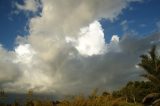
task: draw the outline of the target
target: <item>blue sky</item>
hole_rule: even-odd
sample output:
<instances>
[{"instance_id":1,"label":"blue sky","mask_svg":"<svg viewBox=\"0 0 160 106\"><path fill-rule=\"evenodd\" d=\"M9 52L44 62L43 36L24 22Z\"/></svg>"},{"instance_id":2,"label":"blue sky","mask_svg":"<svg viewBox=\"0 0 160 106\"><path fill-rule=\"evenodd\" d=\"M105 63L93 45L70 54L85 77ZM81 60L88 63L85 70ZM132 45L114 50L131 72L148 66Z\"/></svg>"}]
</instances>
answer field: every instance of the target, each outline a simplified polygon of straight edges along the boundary
<instances>
[{"instance_id":1,"label":"blue sky","mask_svg":"<svg viewBox=\"0 0 160 106\"><path fill-rule=\"evenodd\" d=\"M0 19L1 17L0 24L0 41L2 45L6 48L11 49L15 46L14 43L15 39L17 35L26 35L27 31L25 30L27 25L28 17L27 17L23 14L19 14L17 15L12 12L14 12L14 8L12 4L14 2L11 0L1 0L0 3L0 15L1 13Z\"/></svg>"},{"instance_id":2,"label":"blue sky","mask_svg":"<svg viewBox=\"0 0 160 106\"><path fill-rule=\"evenodd\" d=\"M127 21L128 30L130 31L133 30L139 35L137 36L145 36L150 34L157 30L156 27L157 29L156 23L159 21L160 17L160 12L159 14L160 6L160 1L158 0L146 0L145 2L139 3L134 3L130 4L129 8L124 10L122 14L120 14L117 20L113 22L108 21L104 20L102 20L101 24L103 25L104 31L106 35L108 35L106 39L108 39L107 42L113 34L122 35L126 32L123 31L123 26L120 24L124 21Z\"/></svg>"},{"instance_id":3,"label":"blue sky","mask_svg":"<svg viewBox=\"0 0 160 106\"><path fill-rule=\"evenodd\" d=\"M160 12L159 14L160 6L160 1L158 0L146 0L141 3L131 3L129 7L128 8L123 10L123 13L122 13L112 22L105 19L103 19L100 21L104 30L105 36L107 43L111 38L111 36L115 34L121 36L125 33L121 24L123 21L127 21L128 31L134 30L139 36L144 36L149 34L155 31L156 29L156 23L159 21L160 17ZM15 45L15 39L17 35L19 35L24 36L28 34L28 32L27 28L29 19L31 16L31 14L27 16L22 12L18 13L20 14L16 14L13 12L17 10L13 4L15 1L19 3L24 3L20 0L1 0L0 3L0 42L5 48L9 49L13 49L13 48Z\"/></svg>"}]
</instances>

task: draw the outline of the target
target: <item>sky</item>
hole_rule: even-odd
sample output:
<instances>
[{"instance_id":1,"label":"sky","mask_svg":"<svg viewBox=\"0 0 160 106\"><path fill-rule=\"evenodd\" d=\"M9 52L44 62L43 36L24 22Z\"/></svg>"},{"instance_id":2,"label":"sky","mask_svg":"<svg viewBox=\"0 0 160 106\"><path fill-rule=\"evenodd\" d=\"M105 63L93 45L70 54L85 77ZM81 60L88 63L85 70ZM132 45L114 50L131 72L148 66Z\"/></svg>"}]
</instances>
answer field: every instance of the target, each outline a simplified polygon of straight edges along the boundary
<instances>
[{"instance_id":1,"label":"sky","mask_svg":"<svg viewBox=\"0 0 160 106\"><path fill-rule=\"evenodd\" d=\"M98 88L102 90L108 90L110 91L121 87L129 81L132 80L140 80L141 78L139 75L145 71L135 66L140 62L139 57L142 54L147 52L151 46L156 44L159 49L160 43L160 0L103 0L56 0L0 0L0 72L4 74L0 74L0 87L10 92L21 93L25 92L30 89L32 89L36 92L43 93L52 93L56 95L66 95L75 94L80 92L85 93L90 93L93 89ZM160 52L158 48L158 53Z\"/></svg>"}]
</instances>

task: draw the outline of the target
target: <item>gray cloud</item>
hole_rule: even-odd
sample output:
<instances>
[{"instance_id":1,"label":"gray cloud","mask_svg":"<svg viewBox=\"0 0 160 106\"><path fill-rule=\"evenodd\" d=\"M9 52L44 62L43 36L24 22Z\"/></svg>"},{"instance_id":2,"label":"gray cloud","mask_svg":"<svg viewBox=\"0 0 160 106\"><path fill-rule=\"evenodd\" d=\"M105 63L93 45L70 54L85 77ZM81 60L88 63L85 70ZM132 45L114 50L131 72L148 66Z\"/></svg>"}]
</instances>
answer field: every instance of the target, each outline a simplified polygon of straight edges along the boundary
<instances>
[{"instance_id":1,"label":"gray cloud","mask_svg":"<svg viewBox=\"0 0 160 106\"><path fill-rule=\"evenodd\" d=\"M60 48L58 54L56 54L54 59L49 60L45 61L40 58L36 56L34 57L34 61L28 64L24 63L15 63L7 61L5 62L1 60L11 59L16 60L13 58L14 54L8 54L6 50L1 49L1 56L0 67L6 71L1 70L1 73L5 73L1 79L1 86L8 90L13 91L17 90L22 92L32 88L36 91L45 92L51 92L57 94L57 93L62 95L73 94L81 92L86 94L91 92L94 88L98 88L107 90L111 90L116 89L122 86L130 80L135 80L140 79L140 75L143 71L134 67L139 61L139 56L144 53L155 43L160 46L160 43L155 42L159 39L160 35L159 32L142 38L138 38L134 36L129 35L125 35L119 40L118 46L121 51L117 51L111 50L106 53L100 55L96 55L85 57L78 52L76 48L72 45L68 43L65 44L65 46ZM29 76L22 71L28 70ZM37 82L35 75L38 79ZM13 77L7 77L11 75ZM72 55L69 54L72 53ZM32 65L32 67L29 66ZM12 57L7 57L10 56Z\"/></svg>"},{"instance_id":2,"label":"gray cloud","mask_svg":"<svg viewBox=\"0 0 160 106\"><path fill-rule=\"evenodd\" d=\"M154 40L157 40L160 36L159 34L155 34L142 38L138 38L140 39L130 36L125 36L120 42L120 48L122 49L121 52L115 52L111 51L105 54L90 57L86 57L76 56L76 58L71 59L67 56L64 57L68 57L63 64L60 69L60 73L62 74L63 78L57 82L64 83L64 84L57 89L64 93L68 92L72 93L73 92L77 92L85 90L89 92L91 89L96 88L108 89L109 90L114 89L121 86L126 83L130 80L134 80L141 79L139 75L143 72L136 68L135 65L138 64L139 60L139 56L144 53L151 47L152 43L150 43Z\"/></svg>"},{"instance_id":3,"label":"gray cloud","mask_svg":"<svg viewBox=\"0 0 160 106\"><path fill-rule=\"evenodd\" d=\"M20 74L19 67L17 66L18 65L13 62L14 54L15 53L11 52L6 51L0 44L0 87L3 88L3 86L7 83L11 83L15 81L16 79L17 81L17 77L20 76L21 72Z\"/></svg>"}]
</instances>

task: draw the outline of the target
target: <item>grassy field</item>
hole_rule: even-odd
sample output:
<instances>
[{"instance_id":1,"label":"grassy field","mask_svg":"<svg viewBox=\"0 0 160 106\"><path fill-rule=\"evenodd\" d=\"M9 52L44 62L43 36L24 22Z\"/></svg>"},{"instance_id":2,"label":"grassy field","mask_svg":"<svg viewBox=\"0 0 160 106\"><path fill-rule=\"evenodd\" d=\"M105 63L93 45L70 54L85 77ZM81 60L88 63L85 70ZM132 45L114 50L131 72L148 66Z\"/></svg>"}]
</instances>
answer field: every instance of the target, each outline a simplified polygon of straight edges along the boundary
<instances>
[{"instance_id":1,"label":"grassy field","mask_svg":"<svg viewBox=\"0 0 160 106\"><path fill-rule=\"evenodd\" d=\"M106 96L99 96L92 98L85 98L81 96L76 96L73 100L67 101L66 100L62 101L58 104L56 105L59 106L142 106L142 104L134 103L129 103L123 98L114 98L110 95Z\"/></svg>"}]
</instances>

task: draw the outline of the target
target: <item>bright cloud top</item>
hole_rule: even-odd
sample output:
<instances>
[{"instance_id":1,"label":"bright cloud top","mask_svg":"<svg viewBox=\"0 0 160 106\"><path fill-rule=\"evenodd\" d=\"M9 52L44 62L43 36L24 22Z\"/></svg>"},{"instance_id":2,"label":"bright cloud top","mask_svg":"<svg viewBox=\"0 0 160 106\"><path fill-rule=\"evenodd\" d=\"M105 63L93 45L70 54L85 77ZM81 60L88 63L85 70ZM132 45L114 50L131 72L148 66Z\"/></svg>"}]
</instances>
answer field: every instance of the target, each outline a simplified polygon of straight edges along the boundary
<instances>
[{"instance_id":1,"label":"bright cloud top","mask_svg":"<svg viewBox=\"0 0 160 106\"><path fill-rule=\"evenodd\" d=\"M103 31L99 22L98 23L97 21L89 25L89 27L82 28L80 33L80 37L79 37L77 42L78 42L77 46L76 47L79 52L84 55L88 55L90 56L104 53L105 45L105 40Z\"/></svg>"},{"instance_id":2,"label":"bright cloud top","mask_svg":"<svg viewBox=\"0 0 160 106\"><path fill-rule=\"evenodd\" d=\"M118 43L119 42L119 38L118 35L113 35L111 39L112 42L117 42Z\"/></svg>"},{"instance_id":3,"label":"bright cloud top","mask_svg":"<svg viewBox=\"0 0 160 106\"><path fill-rule=\"evenodd\" d=\"M24 44L26 45L19 45L16 49L15 47L15 52L17 55L17 61L16 62L28 63L28 64L32 62L32 58L36 53L31 47L29 44Z\"/></svg>"}]
</instances>

